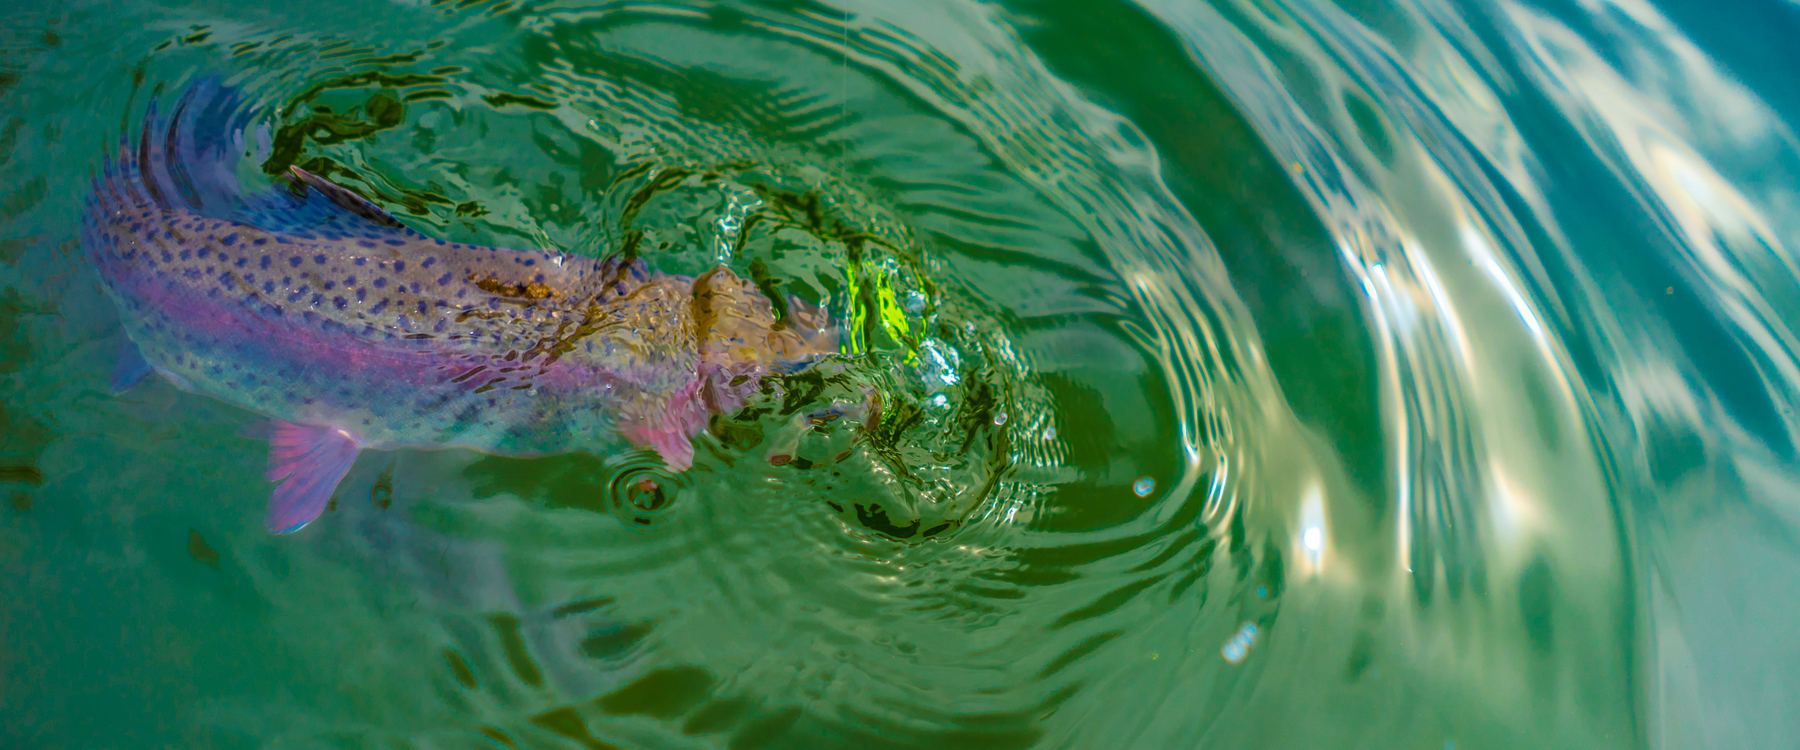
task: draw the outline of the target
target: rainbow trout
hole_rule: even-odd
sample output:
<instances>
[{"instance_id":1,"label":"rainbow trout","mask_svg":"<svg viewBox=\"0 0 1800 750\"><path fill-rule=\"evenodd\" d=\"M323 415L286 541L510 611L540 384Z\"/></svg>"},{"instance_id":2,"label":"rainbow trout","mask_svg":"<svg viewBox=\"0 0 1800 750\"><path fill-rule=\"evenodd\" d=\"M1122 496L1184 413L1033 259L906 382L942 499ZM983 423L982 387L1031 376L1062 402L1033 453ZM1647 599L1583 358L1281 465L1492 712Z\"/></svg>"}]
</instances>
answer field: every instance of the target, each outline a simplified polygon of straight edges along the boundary
<instances>
[{"instance_id":1,"label":"rainbow trout","mask_svg":"<svg viewBox=\"0 0 1800 750\"><path fill-rule=\"evenodd\" d=\"M272 419L267 479L279 482L269 501L265 524L274 533L294 532L318 516L362 449L463 447L507 457L604 450L618 438L655 450L673 471L687 470L694 458L693 438L714 414L734 414L770 373L793 373L836 351L837 336L820 310L793 299L782 322L762 293L723 266L695 278L656 272L641 260L502 249L447 242L415 232L351 191L295 167L290 185L247 196L232 177L250 115L235 92L208 80L189 88L162 118L153 104L135 149L124 146L97 181L84 226L85 249L120 311L128 341L112 384L120 392L154 370L180 389L221 399Z\"/></svg>"}]
</instances>

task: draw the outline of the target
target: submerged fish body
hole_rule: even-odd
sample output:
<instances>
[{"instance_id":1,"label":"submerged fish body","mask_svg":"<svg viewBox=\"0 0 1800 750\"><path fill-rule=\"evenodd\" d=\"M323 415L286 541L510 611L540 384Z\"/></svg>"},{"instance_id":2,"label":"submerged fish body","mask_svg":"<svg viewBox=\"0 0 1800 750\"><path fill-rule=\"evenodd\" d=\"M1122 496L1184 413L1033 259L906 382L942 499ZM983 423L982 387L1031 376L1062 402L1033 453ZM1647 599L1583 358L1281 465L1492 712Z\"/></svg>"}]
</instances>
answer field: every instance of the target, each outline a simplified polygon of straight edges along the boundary
<instances>
[{"instance_id":1,"label":"submerged fish body","mask_svg":"<svg viewBox=\"0 0 1800 750\"><path fill-rule=\"evenodd\" d=\"M291 187L242 196L230 174L245 117L230 90L204 82L181 97L166 122L152 111L137 147L110 165L90 202L83 238L141 360L125 359L114 382L152 368L182 388L261 412L277 422L271 445L269 479L285 479L271 498L268 523L273 531L293 531L317 515L360 449L463 447L502 455L525 456L602 448L616 436L656 451L677 472L692 464L692 440L713 413L734 413L768 373L793 371L835 351L836 339L817 309L793 303L787 324L778 323L769 300L722 266L697 278L659 273L640 261L447 243L412 230L345 189L295 168Z\"/></svg>"}]
</instances>

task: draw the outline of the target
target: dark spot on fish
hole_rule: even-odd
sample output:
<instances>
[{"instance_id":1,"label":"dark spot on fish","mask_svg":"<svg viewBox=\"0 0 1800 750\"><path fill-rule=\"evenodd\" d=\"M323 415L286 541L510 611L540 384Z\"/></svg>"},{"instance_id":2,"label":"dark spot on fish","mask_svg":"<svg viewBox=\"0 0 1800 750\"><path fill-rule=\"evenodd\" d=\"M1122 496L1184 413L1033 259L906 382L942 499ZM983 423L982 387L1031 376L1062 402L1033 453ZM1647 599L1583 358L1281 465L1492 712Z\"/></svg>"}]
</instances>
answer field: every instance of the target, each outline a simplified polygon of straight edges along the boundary
<instances>
[{"instance_id":1,"label":"dark spot on fish","mask_svg":"<svg viewBox=\"0 0 1800 750\"><path fill-rule=\"evenodd\" d=\"M397 246L404 245L406 241L401 239L388 239L385 244L392 246Z\"/></svg>"},{"instance_id":2,"label":"dark spot on fish","mask_svg":"<svg viewBox=\"0 0 1800 750\"><path fill-rule=\"evenodd\" d=\"M310 305L317 307L323 300L323 294L314 293L310 301Z\"/></svg>"},{"instance_id":3,"label":"dark spot on fish","mask_svg":"<svg viewBox=\"0 0 1800 750\"><path fill-rule=\"evenodd\" d=\"M314 262L319 265L322 265L326 263L326 256L322 254L314 255Z\"/></svg>"},{"instance_id":4,"label":"dark spot on fish","mask_svg":"<svg viewBox=\"0 0 1800 750\"><path fill-rule=\"evenodd\" d=\"M180 252L179 257L182 260L186 260L190 259L191 255L191 251L184 250Z\"/></svg>"},{"instance_id":5,"label":"dark spot on fish","mask_svg":"<svg viewBox=\"0 0 1800 750\"><path fill-rule=\"evenodd\" d=\"M356 300L359 302L365 301L366 289L360 288L356 290Z\"/></svg>"},{"instance_id":6,"label":"dark spot on fish","mask_svg":"<svg viewBox=\"0 0 1800 750\"><path fill-rule=\"evenodd\" d=\"M417 311L421 316L427 313L428 309L426 302L422 300L417 302Z\"/></svg>"},{"instance_id":7,"label":"dark spot on fish","mask_svg":"<svg viewBox=\"0 0 1800 750\"><path fill-rule=\"evenodd\" d=\"M268 240L265 238L256 238L251 244L255 246L262 246L266 244Z\"/></svg>"},{"instance_id":8,"label":"dark spot on fish","mask_svg":"<svg viewBox=\"0 0 1800 750\"><path fill-rule=\"evenodd\" d=\"M234 246L238 238L238 233L233 233L226 236L220 240L220 244L224 246Z\"/></svg>"},{"instance_id":9,"label":"dark spot on fish","mask_svg":"<svg viewBox=\"0 0 1800 750\"><path fill-rule=\"evenodd\" d=\"M376 288L383 288L387 285L387 281L385 278L377 277L373 283Z\"/></svg>"},{"instance_id":10,"label":"dark spot on fish","mask_svg":"<svg viewBox=\"0 0 1800 750\"><path fill-rule=\"evenodd\" d=\"M437 280L438 286L446 286L452 280L452 274L446 273Z\"/></svg>"},{"instance_id":11,"label":"dark spot on fish","mask_svg":"<svg viewBox=\"0 0 1800 750\"><path fill-rule=\"evenodd\" d=\"M431 334L425 333L407 334L404 338L410 340L414 340L431 339L435 337Z\"/></svg>"},{"instance_id":12,"label":"dark spot on fish","mask_svg":"<svg viewBox=\"0 0 1800 750\"><path fill-rule=\"evenodd\" d=\"M202 246L196 250L196 257L199 259L203 259L207 258L210 252L209 248Z\"/></svg>"},{"instance_id":13,"label":"dark spot on fish","mask_svg":"<svg viewBox=\"0 0 1800 750\"><path fill-rule=\"evenodd\" d=\"M246 266L248 261L247 257L240 257L234 262L235 267L242 268Z\"/></svg>"},{"instance_id":14,"label":"dark spot on fish","mask_svg":"<svg viewBox=\"0 0 1800 750\"><path fill-rule=\"evenodd\" d=\"M385 310L389 303L389 299L384 298L370 310L370 314L378 314Z\"/></svg>"},{"instance_id":15,"label":"dark spot on fish","mask_svg":"<svg viewBox=\"0 0 1800 750\"><path fill-rule=\"evenodd\" d=\"M323 287L323 289L328 291L333 289L335 286L335 282L326 281Z\"/></svg>"},{"instance_id":16,"label":"dark spot on fish","mask_svg":"<svg viewBox=\"0 0 1800 750\"><path fill-rule=\"evenodd\" d=\"M347 306L348 302L343 296L338 296L333 299L334 306L339 309L343 309Z\"/></svg>"},{"instance_id":17,"label":"dark spot on fish","mask_svg":"<svg viewBox=\"0 0 1800 750\"><path fill-rule=\"evenodd\" d=\"M289 259L290 266L296 268L300 266L303 261L302 257L296 256L291 256Z\"/></svg>"},{"instance_id":18,"label":"dark spot on fish","mask_svg":"<svg viewBox=\"0 0 1800 750\"><path fill-rule=\"evenodd\" d=\"M428 268L435 264L437 259L434 257L428 257L421 264L423 268Z\"/></svg>"},{"instance_id":19,"label":"dark spot on fish","mask_svg":"<svg viewBox=\"0 0 1800 750\"><path fill-rule=\"evenodd\" d=\"M533 259L526 259L523 264L528 267L534 266L536 261Z\"/></svg>"},{"instance_id":20,"label":"dark spot on fish","mask_svg":"<svg viewBox=\"0 0 1800 750\"><path fill-rule=\"evenodd\" d=\"M343 284L347 287L351 287L355 286L356 282L356 276L350 276L345 278Z\"/></svg>"},{"instance_id":21,"label":"dark spot on fish","mask_svg":"<svg viewBox=\"0 0 1800 750\"><path fill-rule=\"evenodd\" d=\"M357 245L366 249L374 249L378 246L376 243L366 240L358 240Z\"/></svg>"},{"instance_id":22,"label":"dark spot on fish","mask_svg":"<svg viewBox=\"0 0 1800 750\"><path fill-rule=\"evenodd\" d=\"M396 261L394 265L394 271L397 273L403 272L405 269L405 261Z\"/></svg>"}]
</instances>

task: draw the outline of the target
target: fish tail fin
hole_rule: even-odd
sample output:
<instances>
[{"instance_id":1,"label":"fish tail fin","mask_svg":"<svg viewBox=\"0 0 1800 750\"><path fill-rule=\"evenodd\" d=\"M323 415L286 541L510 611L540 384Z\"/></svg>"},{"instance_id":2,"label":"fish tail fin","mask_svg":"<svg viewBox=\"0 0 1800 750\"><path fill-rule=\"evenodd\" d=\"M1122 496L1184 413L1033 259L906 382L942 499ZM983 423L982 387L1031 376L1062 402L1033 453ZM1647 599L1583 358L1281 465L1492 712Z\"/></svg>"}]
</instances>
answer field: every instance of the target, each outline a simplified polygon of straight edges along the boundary
<instances>
[{"instance_id":1,"label":"fish tail fin","mask_svg":"<svg viewBox=\"0 0 1800 750\"><path fill-rule=\"evenodd\" d=\"M254 113L240 92L213 76L193 81L169 102L166 114L160 101L151 100L134 142L128 132L122 138L117 158L107 157L96 190L96 202L102 210L153 204L164 209L180 208L214 218L226 218L242 201L242 191L234 173L244 153L244 130Z\"/></svg>"},{"instance_id":2,"label":"fish tail fin","mask_svg":"<svg viewBox=\"0 0 1800 750\"><path fill-rule=\"evenodd\" d=\"M151 100L136 136L124 134L117 158L107 156L95 186L90 227L108 213L123 209L183 210L208 218L235 221L274 231L388 239L414 236L400 221L351 190L294 166L288 169L274 189L246 192L235 175L246 154L248 126L265 111L251 103L241 91L212 76L193 81L168 101Z\"/></svg>"}]
</instances>

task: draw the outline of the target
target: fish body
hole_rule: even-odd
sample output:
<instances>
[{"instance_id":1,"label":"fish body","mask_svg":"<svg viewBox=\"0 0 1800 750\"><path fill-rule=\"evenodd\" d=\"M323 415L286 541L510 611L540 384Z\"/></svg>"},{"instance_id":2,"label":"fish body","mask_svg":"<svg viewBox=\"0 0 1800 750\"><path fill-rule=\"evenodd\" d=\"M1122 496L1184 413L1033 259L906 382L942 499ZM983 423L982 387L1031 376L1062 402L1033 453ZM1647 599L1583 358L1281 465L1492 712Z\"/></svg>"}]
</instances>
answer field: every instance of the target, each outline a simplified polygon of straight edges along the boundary
<instances>
[{"instance_id":1,"label":"fish body","mask_svg":"<svg viewBox=\"0 0 1800 750\"><path fill-rule=\"evenodd\" d=\"M274 419L269 478L285 480L270 502L270 530L291 531L314 518L360 449L461 447L512 457L601 449L619 438L657 451L674 471L692 463L692 440L712 414L735 412L766 374L797 370L836 350L836 339L818 309L794 303L787 324L777 322L769 299L723 266L696 278L657 272L640 260L494 248L442 241L412 230L347 190L299 169L291 170L292 184L261 195L241 195L229 175L244 121L233 93L212 83L189 89L166 122L152 111L135 152L127 149L99 181L84 225L84 245L121 314L125 332L143 363L185 390L228 401Z\"/></svg>"}]
</instances>

